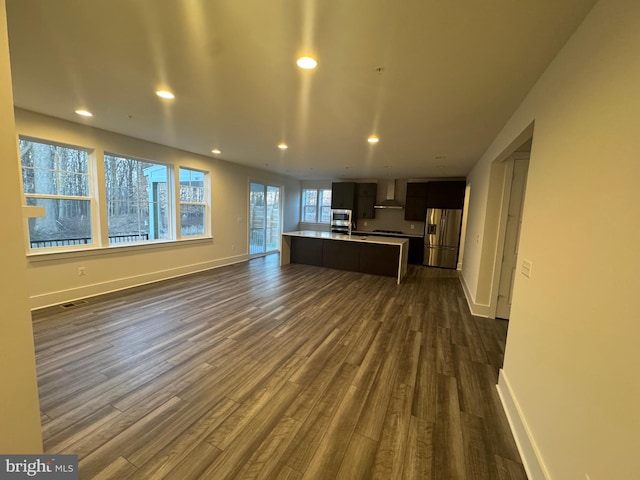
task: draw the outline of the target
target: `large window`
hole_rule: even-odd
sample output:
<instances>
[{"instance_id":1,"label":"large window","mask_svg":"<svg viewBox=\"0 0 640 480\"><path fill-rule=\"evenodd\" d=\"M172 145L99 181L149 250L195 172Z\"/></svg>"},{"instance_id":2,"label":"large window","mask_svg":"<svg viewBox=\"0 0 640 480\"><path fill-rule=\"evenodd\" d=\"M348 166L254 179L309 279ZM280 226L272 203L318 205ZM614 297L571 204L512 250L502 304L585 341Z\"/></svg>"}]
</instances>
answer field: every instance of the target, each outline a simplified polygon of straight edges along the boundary
<instances>
[{"instance_id":1,"label":"large window","mask_svg":"<svg viewBox=\"0 0 640 480\"><path fill-rule=\"evenodd\" d=\"M92 207L93 199L90 186L89 150L21 138L19 142L23 189L27 205L44 207L45 216L28 219L28 227L30 248L61 247L90 244L94 242L92 231Z\"/></svg>"},{"instance_id":2,"label":"large window","mask_svg":"<svg viewBox=\"0 0 640 480\"><path fill-rule=\"evenodd\" d=\"M211 234L209 172L181 166L174 166L107 152L102 156L93 154L93 150L20 136L19 142L24 204L40 208L29 210L35 216L27 220L30 249L70 250L122 245L133 245L152 242L203 237ZM105 175L97 175L102 169Z\"/></svg>"},{"instance_id":3,"label":"large window","mask_svg":"<svg viewBox=\"0 0 640 480\"><path fill-rule=\"evenodd\" d=\"M170 224L168 166L110 154L105 154L104 158L107 201L109 244L139 242L172 238Z\"/></svg>"},{"instance_id":4,"label":"large window","mask_svg":"<svg viewBox=\"0 0 640 480\"><path fill-rule=\"evenodd\" d=\"M301 222L308 223L330 223L331 197L331 189L303 189L302 199Z\"/></svg>"},{"instance_id":5,"label":"large window","mask_svg":"<svg viewBox=\"0 0 640 480\"><path fill-rule=\"evenodd\" d=\"M181 236L185 237L206 235L206 225L207 209L205 183L205 173L200 171L184 168L179 168L180 197L180 226Z\"/></svg>"}]
</instances>

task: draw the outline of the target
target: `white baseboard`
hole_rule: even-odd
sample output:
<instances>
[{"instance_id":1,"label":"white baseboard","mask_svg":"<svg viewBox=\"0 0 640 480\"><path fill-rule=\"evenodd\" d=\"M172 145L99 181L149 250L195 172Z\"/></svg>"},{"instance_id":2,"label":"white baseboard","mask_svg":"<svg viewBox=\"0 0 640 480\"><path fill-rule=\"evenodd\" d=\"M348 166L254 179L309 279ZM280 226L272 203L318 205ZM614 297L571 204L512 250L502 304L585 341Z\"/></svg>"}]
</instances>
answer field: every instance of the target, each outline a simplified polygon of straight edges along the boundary
<instances>
[{"instance_id":1,"label":"white baseboard","mask_svg":"<svg viewBox=\"0 0 640 480\"><path fill-rule=\"evenodd\" d=\"M77 300L105 294L160 281L187 275L246 261L250 258L247 254L244 254L217 260L182 266L175 268L156 271L134 276L124 277L74 288L50 292L44 294L31 296L30 301L31 310L36 310Z\"/></svg>"},{"instance_id":2,"label":"white baseboard","mask_svg":"<svg viewBox=\"0 0 640 480\"><path fill-rule=\"evenodd\" d=\"M474 300L467 285L463 275L461 273L459 276L465 297L472 315L481 317L490 318L490 306L482 304L476 304Z\"/></svg>"},{"instance_id":3,"label":"white baseboard","mask_svg":"<svg viewBox=\"0 0 640 480\"><path fill-rule=\"evenodd\" d=\"M501 369L499 375L498 383L496 387L509 423L526 472L529 480L552 480L545 466L530 430L519 406L519 404L512 390L505 371Z\"/></svg>"}]
</instances>

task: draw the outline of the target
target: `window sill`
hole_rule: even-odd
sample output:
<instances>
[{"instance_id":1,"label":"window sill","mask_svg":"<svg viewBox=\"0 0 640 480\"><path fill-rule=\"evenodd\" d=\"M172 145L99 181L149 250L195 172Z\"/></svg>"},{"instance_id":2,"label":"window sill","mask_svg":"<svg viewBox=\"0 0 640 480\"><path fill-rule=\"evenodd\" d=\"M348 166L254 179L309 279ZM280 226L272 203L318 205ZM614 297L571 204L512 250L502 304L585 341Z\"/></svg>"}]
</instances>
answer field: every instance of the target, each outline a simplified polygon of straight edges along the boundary
<instances>
[{"instance_id":1,"label":"window sill","mask_svg":"<svg viewBox=\"0 0 640 480\"><path fill-rule=\"evenodd\" d=\"M66 249L51 251L34 251L27 254L27 260L31 263L82 257L96 256L127 252L138 252L147 250L157 250L177 248L189 245L196 245L213 244L214 237L198 237L178 240L160 241L132 244L114 245L102 247L91 247L79 249Z\"/></svg>"},{"instance_id":2,"label":"window sill","mask_svg":"<svg viewBox=\"0 0 640 480\"><path fill-rule=\"evenodd\" d=\"M323 227L330 228L330 224L329 223L309 222L299 222L301 226L302 225L308 226Z\"/></svg>"}]
</instances>

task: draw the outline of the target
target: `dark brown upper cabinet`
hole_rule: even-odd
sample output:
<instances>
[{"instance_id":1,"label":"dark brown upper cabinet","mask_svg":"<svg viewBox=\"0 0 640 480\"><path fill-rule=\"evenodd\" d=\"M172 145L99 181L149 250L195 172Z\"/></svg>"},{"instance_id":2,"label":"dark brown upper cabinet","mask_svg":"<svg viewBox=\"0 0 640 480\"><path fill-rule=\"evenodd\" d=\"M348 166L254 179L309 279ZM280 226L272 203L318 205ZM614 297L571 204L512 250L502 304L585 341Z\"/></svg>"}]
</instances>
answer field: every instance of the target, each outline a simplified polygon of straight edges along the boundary
<instances>
[{"instance_id":1,"label":"dark brown upper cabinet","mask_svg":"<svg viewBox=\"0 0 640 480\"><path fill-rule=\"evenodd\" d=\"M427 186L426 208L457 209L462 209L464 205L464 198L466 185L466 181L436 181L434 182L428 182Z\"/></svg>"},{"instance_id":2,"label":"dark brown upper cabinet","mask_svg":"<svg viewBox=\"0 0 640 480\"><path fill-rule=\"evenodd\" d=\"M377 191L377 183L356 183L356 190L357 199L356 204L356 218L361 219L371 219L375 218L375 206Z\"/></svg>"},{"instance_id":3,"label":"dark brown upper cabinet","mask_svg":"<svg viewBox=\"0 0 640 480\"><path fill-rule=\"evenodd\" d=\"M427 206L427 183L407 183L406 197L404 215L404 219L410 221L425 221Z\"/></svg>"},{"instance_id":4,"label":"dark brown upper cabinet","mask_svg":"<svg viewBox=\"0 0 640 480\"><path fill-rule=\"evenodd\" d=\"M356 202L356 182L336 182L332 184L332 190L331 209L346 209L355 210Z\"/></svg>"}]
</instances>

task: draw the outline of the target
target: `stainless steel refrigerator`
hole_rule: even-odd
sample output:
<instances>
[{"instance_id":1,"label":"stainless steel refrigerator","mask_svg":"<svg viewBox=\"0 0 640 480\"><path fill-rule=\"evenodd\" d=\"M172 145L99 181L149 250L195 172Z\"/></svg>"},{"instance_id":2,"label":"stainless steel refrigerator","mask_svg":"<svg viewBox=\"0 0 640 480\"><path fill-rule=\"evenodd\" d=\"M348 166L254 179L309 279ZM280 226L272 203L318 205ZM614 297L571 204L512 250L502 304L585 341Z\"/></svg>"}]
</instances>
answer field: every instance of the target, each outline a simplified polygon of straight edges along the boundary
<instances>
[{"instance_id":1,"label":"stainless steel refrigerator","mask_svg":"<svg viewBox=\"0 0 640 480\"><path fill-rule=\"evenodd\" d=\"M424 265L456 269L457 265L462 215L462 209L448 209L428 208L425 225L424 250Z\"/></svg>"}]
</instances>

